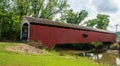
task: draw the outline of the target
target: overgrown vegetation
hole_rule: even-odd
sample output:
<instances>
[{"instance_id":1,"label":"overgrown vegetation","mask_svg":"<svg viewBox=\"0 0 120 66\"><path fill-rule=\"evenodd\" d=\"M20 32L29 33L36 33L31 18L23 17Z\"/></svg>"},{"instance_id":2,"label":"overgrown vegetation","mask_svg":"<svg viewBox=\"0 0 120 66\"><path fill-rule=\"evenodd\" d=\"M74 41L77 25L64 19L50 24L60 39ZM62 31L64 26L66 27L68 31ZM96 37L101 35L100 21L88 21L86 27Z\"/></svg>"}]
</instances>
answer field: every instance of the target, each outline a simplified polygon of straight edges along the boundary
<instances>
[{"instance_id":1,"label":"overgrown vegetation","mask_svg":"<svg viewBox=\"0 0 120 66\"><path fill-rule=\"evenodd\" d=\"M47 19L52 20L55 16L57 14L61 12L63 12L63 10L64 10L68 7L67 0L0 0L0 40L19 40L20 32L20 27L23 16L30 16L38 18Z\"/></svg>"},{"instance_id":2,"label":"overgrown vegetation","mask_svg":"<svg viewBox=\"0 0 120 66\"><path fill-rule=\"evenodd\" d=\"M66 2L69 0L0 0L0 40L15 40L15 41L19 40L20 34L20 27L23 16L29 16L37 18L52 20L54 19L55 20L62 21L66 23L70 23L79 25L88 15L88 12L85 10L81 10L77 12L73 12L75 11L69 8L69 4ZM108 27L109 20L109 16L107 15L102 14L98 14L96 19L90 20L89 20L86 22L85 23L87 26L94 27L102 29L106 29L107 25ZM59 13L60 17L61 18L55 18Z\"/></svg>"},{"instance_id":3,"label":"overgrown vegetation","mask_svg":"<svg viewBox=\"0 0 120 66\"><path fill-rule=\"evenodd\" d=\"M4 48L7 46L15 46L19 44L20 43L15 44L17 43L8 43L0 42L0 66L89 66L87 65L92 66L108 66L106 65L100 64L93 61L86 57L72 56L71 55L59 56L58 53L57 53L53 51L49 52L49 54L37 55L30 54L26 54L15 52L8 51Z\"/></svg>"}]
</instances>

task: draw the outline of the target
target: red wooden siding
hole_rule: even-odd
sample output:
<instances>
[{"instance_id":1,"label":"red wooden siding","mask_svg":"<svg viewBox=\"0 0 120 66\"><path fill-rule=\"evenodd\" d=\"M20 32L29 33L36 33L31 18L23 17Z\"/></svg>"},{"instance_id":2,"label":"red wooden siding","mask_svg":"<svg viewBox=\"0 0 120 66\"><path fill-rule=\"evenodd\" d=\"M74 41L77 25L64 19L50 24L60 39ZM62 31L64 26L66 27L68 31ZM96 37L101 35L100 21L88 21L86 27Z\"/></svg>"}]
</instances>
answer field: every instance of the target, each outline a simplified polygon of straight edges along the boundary
<instances>
[{"instance_id":1,"label":"red wooden siding","mask_svg":"<svg viewBox=\"0 0 120 66\"><path fill-rule=\"evenodd\" d=\"M73 43L79 43L94 42L114 42L115 40L115 34L113 33L108 33L96 32L90 31L78 30L70 29L62 28L47 26L34 24L30 24L30 41L33 40L39 40L45 45L49 47L47 48L50 48L57 44ZM87 38L83 37L83 34L87 34L88 36Z\"/></svg>"}]
</instances>

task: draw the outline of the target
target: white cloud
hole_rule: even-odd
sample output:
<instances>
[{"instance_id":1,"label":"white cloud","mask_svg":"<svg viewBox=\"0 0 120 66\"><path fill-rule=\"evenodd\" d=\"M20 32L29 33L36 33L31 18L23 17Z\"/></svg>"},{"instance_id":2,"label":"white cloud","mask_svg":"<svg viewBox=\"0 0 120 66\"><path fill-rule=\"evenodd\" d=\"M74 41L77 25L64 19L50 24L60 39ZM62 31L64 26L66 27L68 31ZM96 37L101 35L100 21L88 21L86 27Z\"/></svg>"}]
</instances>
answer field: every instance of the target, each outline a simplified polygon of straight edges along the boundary
<instances>
[{"instance_id":1,"label":"white cloud","mask_svg":"<svg viewBox=\"0 0 120 66\"><path fill-rule=\"evenodd\" d=\"M71 7L74 11L87 10L89 14L88 18L86 20L93 18L95 18L95 16L99 13L107 14L110 15L110 23L108 27L109 30L111 31L115 31L115 26L116 24L120 24L120 13L119 8L120 10L120 4L119 0L68 0L68 4L69 3ZM118 31L120 31L120 26L118 26Z\"/></svg>"},{"instance_id":2,"label":"white cloud","mask_svg":"<svg viewBox=\"0 0 120 66\"><path fill-rule=\"evenodd\" d=\"M75 0L68 0L68 4L70 4L70 8L73 9L74 9L75 13L76 12L81 10L81 6L80 5L79 0L73 1ZM77 7L76 8L76 6L77 6Z\"/></svg>"},{"instance_id":3,"label":"white cloud","mask_svg":"<svg viewBox=\"0 0 120 66\"><path fill-rule=\"evenodd\" d=\"M91 3L93 4L94 4L94 5L99 12L109 13L113 13L118 11L118 6L112 1L114 0L95 0Z\"/></svg>"}]
</instances>

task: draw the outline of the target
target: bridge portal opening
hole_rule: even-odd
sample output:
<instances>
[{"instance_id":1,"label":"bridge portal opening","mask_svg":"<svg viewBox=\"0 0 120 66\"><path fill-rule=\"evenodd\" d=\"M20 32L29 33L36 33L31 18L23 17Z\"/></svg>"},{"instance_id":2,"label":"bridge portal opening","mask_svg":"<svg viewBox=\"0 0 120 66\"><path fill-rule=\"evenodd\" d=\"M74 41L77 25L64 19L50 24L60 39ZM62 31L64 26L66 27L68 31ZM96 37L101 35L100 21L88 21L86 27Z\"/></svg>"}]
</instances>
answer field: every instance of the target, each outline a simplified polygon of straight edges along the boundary
<instances>
[{"instance_id":1,"label":"bridge portal opening","mask_svg":"<svg viewBox=\"0 0 120 66\"><path fill-rule=\"evenodd\" d=\"M28 24L26 23L24 23L22 27L22 41L27 41L28 39Z\"/></svg>"}]
</instances>

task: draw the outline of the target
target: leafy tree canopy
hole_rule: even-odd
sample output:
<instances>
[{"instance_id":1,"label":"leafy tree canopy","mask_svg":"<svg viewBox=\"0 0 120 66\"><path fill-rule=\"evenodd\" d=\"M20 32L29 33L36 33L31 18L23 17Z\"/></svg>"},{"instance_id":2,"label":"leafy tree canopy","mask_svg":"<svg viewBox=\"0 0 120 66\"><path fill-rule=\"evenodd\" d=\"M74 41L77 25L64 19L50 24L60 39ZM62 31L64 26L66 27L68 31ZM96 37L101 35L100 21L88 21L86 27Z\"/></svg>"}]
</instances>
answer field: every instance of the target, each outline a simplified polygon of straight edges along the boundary
<instances>
[{"instance_id":1,"label":"leafy tree canopy","mask_svg":"<svg viewBox=\"0 0 120 66\"><path fill-rule=\"evenodd\" d=\"M68 23L76 24L80 25L78 24L82 22L81 21L85 19L88 15L88 12L84 10L79 11L81 12L74 13L73 10L66 10L62 16L61 17L61 21L64 21Z\"/></svg>"},{"instance_id":2,"label":"leafy tree canopy","mask_svg":"<svg viewBox=\"0 0 120 66\"><path fill-rule=\"evenodd\" d=\"M89 20L85 22L86 26L99 28L100 29L105 29L106 30L109 23L109 16L107 15L102 14L98 14L96 18L95 19Z\"/></svg>"},{"instance_id":3,"label":"leafy tree canopy","mask_svg":"<svg viewBox=\"0 0 120 66\"><path fill-rule=\"evenodd\" d=\"M47 19L52 20L58 12L59 13L64 11L62 10L65 10L69 5L67 4L67 0L0 0L0 19L1 17L0 22L0 39L3 38L1 39L14 40L19 39L20 33L20 29L21 21L24 15L25 16L30 16L38 18Z\"/></svg>"},{"instance_id":4,"label":"leafy tree canopy","mask_svg":"<svg viewBox=\"0 0 120 66\"><path fill-rule=\"evenodd\" d=\"M13 0L13 1L15 5L14 9L18 15L20 15L22 19L22 16L30 16L40 18L52 20L55 16L56 14L61 12L68 7L67 0Z\"/></svg>"}]
</instances>

